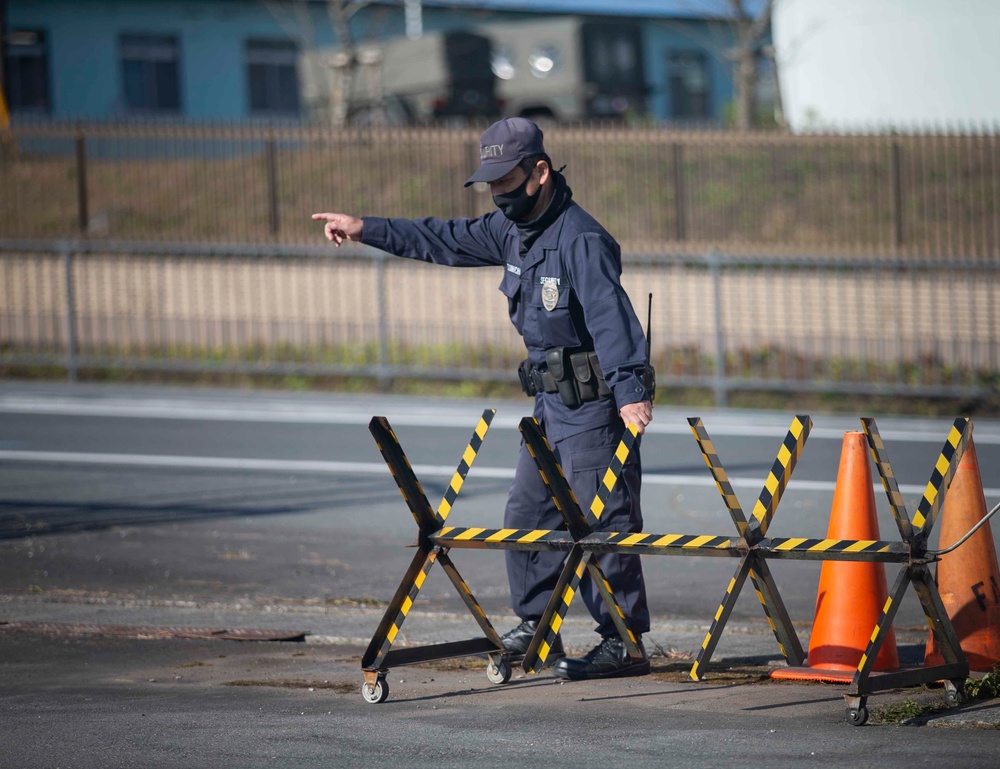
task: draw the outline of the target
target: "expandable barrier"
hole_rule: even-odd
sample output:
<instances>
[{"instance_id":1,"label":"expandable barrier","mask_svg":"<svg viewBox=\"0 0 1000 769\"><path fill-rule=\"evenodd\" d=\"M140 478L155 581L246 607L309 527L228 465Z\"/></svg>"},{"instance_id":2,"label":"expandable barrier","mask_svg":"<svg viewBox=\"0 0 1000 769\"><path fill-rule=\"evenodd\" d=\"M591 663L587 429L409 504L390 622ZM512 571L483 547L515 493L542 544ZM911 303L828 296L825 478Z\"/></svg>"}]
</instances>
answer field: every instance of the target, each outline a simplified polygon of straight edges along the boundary
<instances>
[{"instance_id":1,"label":"expandable barrier","mask_svg":"<svg viewBox=\"0 0 1000 769\"><path fill-rule=\"evenodd\" d=\"M482 416L437 510L432 509L387 419L375 416L368 426L418 526L417 551L362 658L363 699L376 704L388 698L387 671L393 667L472 655L488 656L487 677L493 683L507 683L516 662L529 674L542 668L586 569L599 590L630 656L638 659L642 652L594 555L609 552L654 555L734 557L739 560L690 672L690 679L701 680L742 588L749 577L786 663L791 667L803 666L806 657L768 566L768 559L857 561L899 563L900 570L845 695L848 722L857 726L867 722L867 695L880 691L944 680L947 704L962 703L969 667L928 567L937 557L928 553L928 542L947 489L971 435L971 420L955 419L913 518L908 515L874 418L860 419L901 536L901 542L768 537L768 530L812 427L808 415L793 418L749 519L744 512L700 417L687 420L735 527L737 536L665 534L599 531L602 512L637 438L635 427L630 424L586 513L582 510L536 420L524 417L518 428L565 523L565 530L538 530L461 528L445 524L496 412L488 408ZM566 551L562 572L524 658L513 658L447 553L454 548ZM481 638L394 650L392 645L435 561L441 565L484 634ZM945 663L940 665L874 673L873 665L905 592L912 583Z\"/></svg>"}]
</instances>

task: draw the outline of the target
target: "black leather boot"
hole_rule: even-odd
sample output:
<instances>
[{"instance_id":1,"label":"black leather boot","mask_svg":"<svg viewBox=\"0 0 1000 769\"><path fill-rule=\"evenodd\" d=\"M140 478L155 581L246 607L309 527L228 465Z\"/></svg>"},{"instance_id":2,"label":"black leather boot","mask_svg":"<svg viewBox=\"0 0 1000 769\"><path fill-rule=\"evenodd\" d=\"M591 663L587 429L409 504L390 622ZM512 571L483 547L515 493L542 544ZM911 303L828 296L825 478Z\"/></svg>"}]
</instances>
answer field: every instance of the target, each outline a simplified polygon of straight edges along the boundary
<instances>
[{"instance_id":1,"label":"black leather boot","mask_svg":"<svg viewBox=\"0 0 1000 769\"><path fill-rule=\"evenodd\" d=\"M637 643L642 655L642 659L633 659L628 655L623 641L617 636L605 636L599 644L582 658L561 658L552 666L553 673L558 677L571 680L580 680L647 675L650 671L650 663L643 646L641 639L637 638Z\"/></svg>"},{"instance_id":2,"label":"black leather boot","mask_svg":"<svg viewBox=\"0 0 1000 769\"><path fill-rule=\"evenodd\" d=\"M523 657L538 627L538 622L534 620L524 620L516 627L509 631L501 637L501 641L506 649L515 657ZM550 664L553 660L565 657L565 652L561 637L557 634L545 661Z\"/></svg>"}]
</instances>

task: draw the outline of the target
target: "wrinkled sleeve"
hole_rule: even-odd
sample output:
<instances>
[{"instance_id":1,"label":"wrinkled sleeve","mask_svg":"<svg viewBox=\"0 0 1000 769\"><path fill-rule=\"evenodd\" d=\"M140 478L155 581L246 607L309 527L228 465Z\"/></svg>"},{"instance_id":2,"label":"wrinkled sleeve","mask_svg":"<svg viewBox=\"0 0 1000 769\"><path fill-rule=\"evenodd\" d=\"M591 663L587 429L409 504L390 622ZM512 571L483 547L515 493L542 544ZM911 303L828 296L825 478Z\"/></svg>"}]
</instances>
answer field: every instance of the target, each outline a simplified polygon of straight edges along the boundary
<instances>
[{"instance_id":1,"label":"wrinkled sleeve","mask_svg":"<svg viewBox=\"0 0 1000 769\"><path fill-rule=\"evenodd\" d=\"M461 267L494 266L503 261L499 232L496 227L495 215L487 215L474 219L464 219L444 220L433 218L410 220L399 218L363 217L363 229L362 242L397 256L450 266Z\"/></svg>"},{"instance_id":2,"label":"wrinkled sleeve","mask_svg":"<svg viewBox=\"0 0 1000 769\"><path fill-rule=\"evenodd\" d=\"M597 233L585 233L577 236L568 252L564 266L569 274L583 310L586 326L594 341L595 350L602 370L619 408L627 404L650 399L642 381L647 362L644 334L629 298L620 283L621 263L619 247L608 236Z\"/></svg>"}]
</instances>

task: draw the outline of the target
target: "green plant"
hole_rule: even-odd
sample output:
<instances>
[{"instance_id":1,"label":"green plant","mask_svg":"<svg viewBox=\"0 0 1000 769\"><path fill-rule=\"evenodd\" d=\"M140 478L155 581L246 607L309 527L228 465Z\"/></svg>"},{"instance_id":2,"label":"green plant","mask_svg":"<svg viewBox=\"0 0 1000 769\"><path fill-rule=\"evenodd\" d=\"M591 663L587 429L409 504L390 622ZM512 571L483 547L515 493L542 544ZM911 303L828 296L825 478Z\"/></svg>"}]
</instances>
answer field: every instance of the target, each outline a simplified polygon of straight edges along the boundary
<instances>
[{"instance_id":1,"label":"green plant","mask_svg":"<svg viewBox=\"0 0 1000 769\"><path fill-rule=\"evenodd\" d=\"M919 704L911 698L907 698L904 702L889 706L872 708L872 723L887 724L899 724L912 719L933 714L943 709L943 705Z\"/></svg>"},{"instance_id":2,"label":"green plant","mask_svg":"<svg viewBox=\"0 0 1000 769\"><path fill-rule=\"evenodd\" d=\"M965 689L966 697L970 700L981 700L992 699L1000 696L1000 663L996 663L992 669L981 678L968 678L965 684Z\"/></svg>"}]
</instances>

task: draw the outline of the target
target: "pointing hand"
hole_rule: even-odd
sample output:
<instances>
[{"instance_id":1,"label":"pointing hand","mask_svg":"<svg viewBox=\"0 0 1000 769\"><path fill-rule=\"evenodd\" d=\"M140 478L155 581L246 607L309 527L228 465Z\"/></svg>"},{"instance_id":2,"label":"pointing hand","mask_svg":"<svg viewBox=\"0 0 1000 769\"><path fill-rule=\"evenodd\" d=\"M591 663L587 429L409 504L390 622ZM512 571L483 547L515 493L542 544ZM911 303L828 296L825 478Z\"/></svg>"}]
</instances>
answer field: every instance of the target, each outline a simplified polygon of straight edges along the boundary
<instances>
[{"instance_id":1,"label":"pointing hand","mask_svg":"<svg viewBox=\"0 0 1000 769\"><path fill-rule=\"evenodd\" d=\"M362 219L339 213L314 213L311 218L315 220L325 220L324 232L327 239L333 242L339 247L345 241L360 241L362 237L363 223Z\"/></svg>"}]
</instances>

